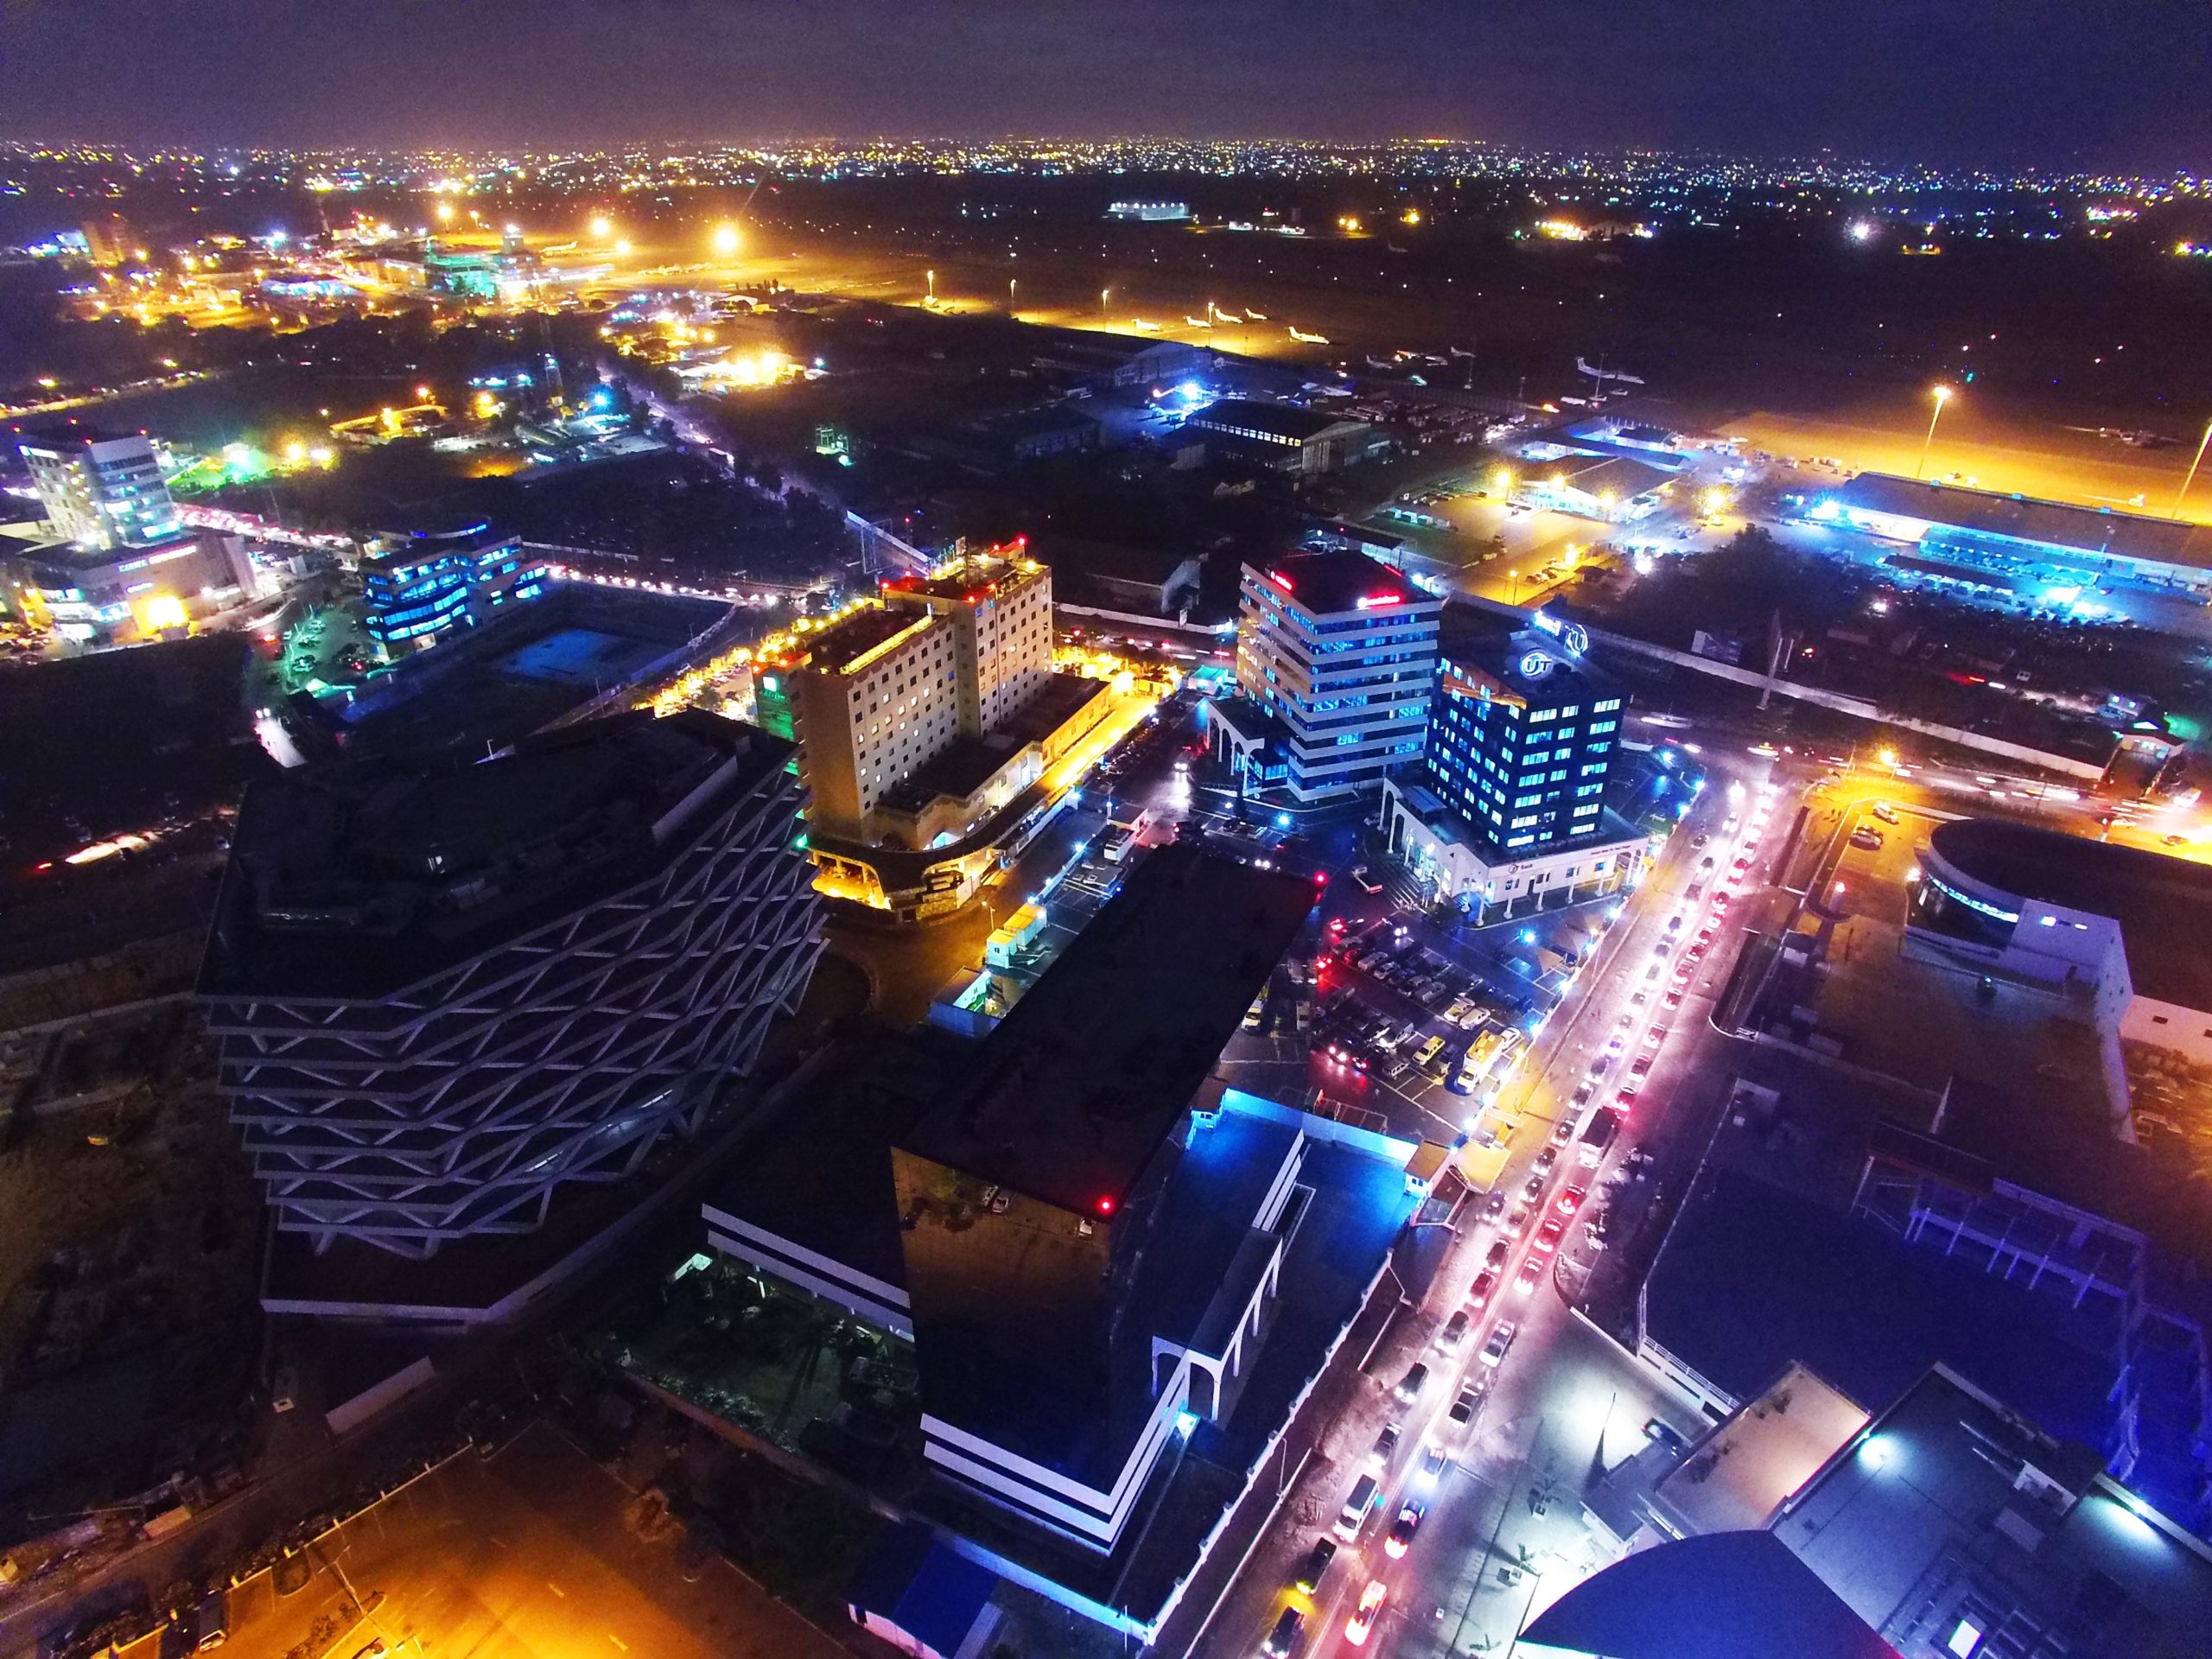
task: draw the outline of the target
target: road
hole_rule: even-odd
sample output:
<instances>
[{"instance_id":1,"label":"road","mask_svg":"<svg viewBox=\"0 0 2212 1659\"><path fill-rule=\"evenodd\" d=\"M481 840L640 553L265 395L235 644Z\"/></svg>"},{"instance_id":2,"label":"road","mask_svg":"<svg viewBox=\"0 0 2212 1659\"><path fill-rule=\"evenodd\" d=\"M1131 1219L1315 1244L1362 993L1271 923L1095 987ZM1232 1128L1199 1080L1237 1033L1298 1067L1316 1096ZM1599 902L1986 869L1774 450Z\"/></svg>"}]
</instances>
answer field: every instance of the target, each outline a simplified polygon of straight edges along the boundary
<instances>
[{"instance_id":1,"label":"road","mask_svg":"<svg viewBox=\"0 0 2212 1659\"><path fill-rule=\"evenodd\" d=\"M237 1659L281 1659L322 1625L343 1632L327 1649L345 1659L380 1636L395 1653L499 1659L781 1659L781 1656L836 1656L846 1651L716 1555L680 1549L680 1534L652 1542L624 1522L632 1494L550 1427L533 1427L487 1461L468 1452L401 1491L313 1548L314 1575L292 1594L278 1596L266 1576L232 1593L230 1654ZM354 1595L371 1609L359 1618Z\"/></svg>"},{"instance_id":2,"label":"road","mask_svg":"<svg viewBox=\"0 0 2212 1659\"><path fill-rule=\"evenodd\" d=\"M1583 1223L1638 1185L1624 1149L1664 1134L1678 1098L1703 1117L1729 1047L1701 1016L1735 950L1736 929L1717 925L1707 957L1674 982L1741 848L1748 857L1738 894L1751 888L1789 829L1780 808L1759 814L1767 761L1737 751L1715 760L1713 783L1579 974L1498 1104L1510 1157L1493 1192L1536 1208L1521 1229L1482 1224L1483 1200L1471 1198L1452 1218L1458 1234L1417 1308L1399 1321L1364 1367L1369 1380L1336 1422L1197 1650L1210 1656L1252 1652L1286 1606L1306 1614L1301 1654L1360 1651L1344 1633L1346 1618L1371 1580L1388 1587L1381 1620L1363 1651L1402 1656L1503 1651L1527 1618L1605 1560L1580 1521L1579 1499L1586 1478L1643 1446L1644 1422L1656 1417L1688 1436L1702 1426L1686 1405L1572 1312L1553 1282L1555 1262L1592 1255ZM1287 1586L1316 1536L1327 1530L1386 1421L1402 1428L1377 1506L1309 1598ZM1598 1169L1584 1167L1574 1145L1560 1151L1551 1134L1605 1050L1618 1043L1590 1093L1600 1101L1629 1086L1638 1058L1653 1056L1646 1087L1627 1108L1621 1141ZM1494 1249L1500 1254L1495 1288L1462 1342L1447 1355L1436 1337ZM1425 1507L1408 1549L1394 1559L1382 1539L1407 1502ZM1494 1370L1481 1356L1499 1319L1515 1323L1510 1345ZM1417 1360L1434 1372L1414 1401L1401 1400L1394 1387ZM1447 1415L1467 1378L1481 1398L1464 1432ZM1421 1470L1423 1447L1443 1444L1452 1460L1433 1480ZM1537 1240L1543 1219L1560 1218L1563 1238ZM1559 1205L1571 1187L1577 1212L1568 1223ZM1687 1122L1684 1139L1700 1140L1700 1124Z\"/></svg>"}]
</instances>

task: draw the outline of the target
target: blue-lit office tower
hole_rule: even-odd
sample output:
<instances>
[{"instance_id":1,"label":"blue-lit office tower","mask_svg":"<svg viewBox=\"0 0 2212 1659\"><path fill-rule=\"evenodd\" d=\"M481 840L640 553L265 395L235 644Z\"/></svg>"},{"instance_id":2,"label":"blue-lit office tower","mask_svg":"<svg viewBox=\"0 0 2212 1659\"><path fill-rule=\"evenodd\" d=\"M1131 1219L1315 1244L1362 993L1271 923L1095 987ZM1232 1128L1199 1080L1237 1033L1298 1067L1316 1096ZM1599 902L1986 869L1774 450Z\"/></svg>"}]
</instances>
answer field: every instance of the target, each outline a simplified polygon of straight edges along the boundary
<instances>
[{"instance_id":1,"label":"blue-lit office tower","mask_svg":"<svg viewBox=\"0 0 2212 1659\"><path fill-rule=\"evenodd\" d=\"M1301 803L1338 799L1379 786L1388 775L1415 764L1421 757L1436 675L1440 601L1422 594L1397 572L1361 554L1302 551L1243 568L1236 677L1243 697L1281 723L1282 789Z\"/></svg>"},{"instance_id":2,"label":"blue-lit office tower","mask_svg":"<svg viewBox=\"0 0 2212 1659\"><path fill-rule=\"evenodd\" d=\"M1620 690L1582 661L1580 631L1573 627L1508 629L1471 619L1464 626L1456 613L1447 622L1440 648L1438 694L1429 730L1423 781L1442 805L1465 821L1485 852L1523 858L1599 834L1603 821L1605 787L1617 744L1624 699Z\"/></svg>"},{"instance_id":3,"label":"blue-lit office tower","mask_svg":"<svg viewBox=\"0 0 2212 1659\"><path fill-rule=\"evenodd\" d=\"M486 620L505 606L537 596L545 582L543 561L524 551L518 537L494 534L477 524L463 531L391 538L364 559L365 627L388 658L430 644L456 627Z\"/></svg>"}]
</instances>

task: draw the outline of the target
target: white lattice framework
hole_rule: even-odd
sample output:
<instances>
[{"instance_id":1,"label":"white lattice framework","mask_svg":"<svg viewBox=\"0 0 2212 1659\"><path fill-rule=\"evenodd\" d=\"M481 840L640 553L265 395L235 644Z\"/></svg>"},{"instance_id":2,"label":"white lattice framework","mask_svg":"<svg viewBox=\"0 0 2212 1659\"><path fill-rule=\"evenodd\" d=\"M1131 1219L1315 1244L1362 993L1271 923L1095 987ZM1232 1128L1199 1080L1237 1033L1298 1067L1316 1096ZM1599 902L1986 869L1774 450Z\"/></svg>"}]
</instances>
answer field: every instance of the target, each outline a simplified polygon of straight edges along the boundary
<instances>
[{"instance_id":1,"label":"white lattice framework","mask_svg":"<svg viewBox=\"0 0 2212 1659\"><path fill-rule=\"evenodd\" d=\"M662 1135L695 1131L722 1079L750 1070L774 1015L796 1007L821 949L818 902L796 841L803 792L780 769L704 818L691 840L646 879L376 1001L226 994L207 999L208 1026L219 1040L221 1084L281 1229L310 1234L318 1250L345 1236L420 1258L453 1237L535 1230L563 1183L616 1180L634 1171Z\"/></svg>"}]
</instances>

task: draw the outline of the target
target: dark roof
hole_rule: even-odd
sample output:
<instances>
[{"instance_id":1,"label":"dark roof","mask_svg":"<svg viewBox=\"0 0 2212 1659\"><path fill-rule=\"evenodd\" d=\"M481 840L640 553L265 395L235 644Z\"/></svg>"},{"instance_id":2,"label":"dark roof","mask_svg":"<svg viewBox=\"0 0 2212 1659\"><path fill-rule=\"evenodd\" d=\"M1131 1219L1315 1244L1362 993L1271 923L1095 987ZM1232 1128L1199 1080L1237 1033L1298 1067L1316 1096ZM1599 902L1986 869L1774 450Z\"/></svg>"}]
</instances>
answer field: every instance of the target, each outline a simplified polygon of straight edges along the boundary
<instances>
[{"instance_id":1,"label":"dark roof","mask_svg":"<svg viewBox=\"0 0 2212 1659\"><path fill-rule=\"evenodd\" d=\"M1345 614L1361 609L1361 600L1387 600L1391 605L1435 605L1439 602L1414 587L1402 573L1364 554L1350 550L1290 552L1268 560L1254 570L1259 580L1270 581L1307 613L1316 615Z\"/></svg>"},{"instance_id":2,"label":"dark roof","mask_svg":"<svg viewBox=\"0 0 2212 1659\"><path fill-rule=\"evenodd\" d=\"M1804 1485L1771 1533L1844 1601L1899 1639L1946 1637L1966 1612L1986 1631L2001 1628L2040 1632L2034 1651L2094 1659L2199 1659L2212 1628L2212 1551L2171 1523L2158 1524L2133 1511L2124 1489L2101 1475L2095 1450L2052 1436L2009 1400L1986 1395L1968 1368L1934 1368L1904 1390L1866 1428L1866 1442L1884 1448L1879 1458L1847 1451ZM2022 1473L2030 1467L2072 1498L2044 1503Z\"/></svg>"},{"instance_id":3,"label":"dark roof","mask_svg":"<svg viewBox=\"0 0 2212 1659\"><path fill-rule=\"evenodd\" d=\"M958 1653L999 1581L995 1574L939 1542L927 1527L911 1522L886 1528L846 1593L849 1605L864 1613L873 1613L947 1659Z\"/></svg>"},{"instance_id":4,"label":"dark roof","mask_svg":"<svg viewBox=\"0 0 2212 1659\"><path fill-rule=\"evenodd\" d=\"M353 999L384 995L643 880L683 849L700 804L687 800L705 787L723 798L784 769L793 745L749 727L688 709L663 721L642 713L591 721L529 740L497 760L378 761L299 772L251 789L242 805L200 986L202 995Z\"/></svg>"},{"instance_id":5,"label":"dark roof","mask_svg":"<svg viewBox=\"0 0 2212 1659\"><path fill-rule=\"evenodd\" d=\"M895 811L918 812L942 796L963 800L989 782L1022 747L1021 742L958 736L881 797L883 805Z\"/></svg>"},{"instance_id":6,"label":"dark roof","mask_svg":"<svg viewBox=\"0 0 2212 1659\"><path fill-rule=\"evenodd\" d=\"M1442 613L1438 649L1440 659L1461 671L1477 670L1513 696L1535 704L1587 703L1601 697L1622 694L1617 682L1567 648L1560 638L1544 629L1522 624L1517 618L1454 601L1446 603ZM1543 665L1531 673L1536 661Z\"/></svg>"},{"instance_id":7,"label":"dark roof","mask_svg":"<svg viewBox=\"0 0 2212 1659\"><path fill-rule=\"evenodd\" d=\"M2212 527L2015 495L2009 495L1877 473L1865 473L1827 494L1829 499L1849 508L1925 520L1931 524L2087 552L2188 567L2212 567Z\"/></svg>"},{"instance_id":8,"label":"dark roof","mask_svg":"<svg viewBox=\"0 0 2212 1659\"><path fill-rule=\"evenodd\" d=\"M1085 708L1110 691L1107 682L1055 671L1042 683L1038 690L1020 708L1001 721L998 732L1020 742L1044 742Z\"/></svg>"},{"instance_id":9,"label":"dark roof","mask_svg":"<svg viewBox=\"0 0 2212 1659\"><path fill-rule=\"evenodd\" d=\"M1723 1532L1665 1542L1624 1558L1565 1593L1525 1629L1521 1641L1611 1659L1771 1659L1784 1653L1795 1659L1895 1659L1894 1650L1778 1539L1764 1530Z\"/></svg>"},{"instance_id":10,"label":"dark roof","mask_svg":"<svg viewBox=\"0 0 2212 1659\"><path fill-rule=\"evenodd\" d=\"M1172 845L1149 853L1124 880L1122 889L1000 1023L979 1054L973 1082L931 1112L902 1144L941 1165L1080 1213L1089 1213L1102 1198L1118 1203L1182 1115L1312 906L1316 890L1306 879L1209 856L1189 846Z\"/></svg>"},{"instance_id":11,"label":"dark roof","mask_svg":"<svg viewBox=\"0 0 2212 1659\"><path fill-rule=\"evenodd\" d=\"M1239 398L1224 398L1193 412L1185 423L1205 429L1237 428L1301 442L1343 428L1357 428L1365 424L1344 416L1290 404Z\"/></svg>"},{"instance_id":12,"label":"dark roof","mask_svg":"<svg viewBox=\"0 0 2212 1659\"><path fill-rule=\"evenodd\" d=\"M804 666L823 672L839 672L873 649L929 620L930 613L918 608L887 606L863 606L818 632L802 638Z\"/></svg>"},{"instance_id":13,"label":"dark roof","mask_svg":"<svg viewBox=\"0 0 2212 1659\"><path fill-rule=\"evenodd\" d=\"M1931 850L1961 875L2014 897L2112 918L2120 925L2131 981L2138 993L2201 1013L2212 1008L2212 868L2169 855L1994 819L1962 819L1938 824L1930 836Z\"/></svg>"}]
</instances>

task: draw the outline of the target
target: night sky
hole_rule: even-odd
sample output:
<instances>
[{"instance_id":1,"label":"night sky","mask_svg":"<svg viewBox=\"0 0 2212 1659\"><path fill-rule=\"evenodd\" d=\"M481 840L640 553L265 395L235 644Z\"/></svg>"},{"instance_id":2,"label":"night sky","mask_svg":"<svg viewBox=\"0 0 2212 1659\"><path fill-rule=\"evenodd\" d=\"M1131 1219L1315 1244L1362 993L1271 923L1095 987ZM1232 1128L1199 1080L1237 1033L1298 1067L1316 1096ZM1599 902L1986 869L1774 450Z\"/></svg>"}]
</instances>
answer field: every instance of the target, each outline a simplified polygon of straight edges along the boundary
<instances>
[{"instance_id":1,"label":"night sky","mask_svg":"<svg viewBox=\"0 0 2212 1659\"><path fill-rule=\"evenodd\" d=\"M2212 169L2212 5L2202 0L0 0L0 136L192 144L588 145L652 140L765 140L796 136L1272 135L1347 139L1432 136L1566 147L1643 145L1773 155L1823 149L1871 160Z\"/></svg>"}]
</instances>

